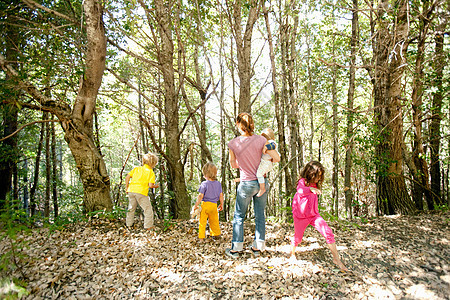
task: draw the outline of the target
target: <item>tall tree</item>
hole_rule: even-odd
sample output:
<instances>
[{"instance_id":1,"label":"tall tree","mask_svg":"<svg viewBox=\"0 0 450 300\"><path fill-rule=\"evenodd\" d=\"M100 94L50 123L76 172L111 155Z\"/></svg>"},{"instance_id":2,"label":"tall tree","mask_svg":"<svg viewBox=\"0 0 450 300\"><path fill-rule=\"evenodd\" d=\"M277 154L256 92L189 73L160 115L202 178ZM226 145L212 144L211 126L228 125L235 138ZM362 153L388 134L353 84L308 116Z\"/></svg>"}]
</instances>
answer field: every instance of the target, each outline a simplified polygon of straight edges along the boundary
<instances>
[{"instance_id":1,"label":"tall tree","mask_svg":"<svg viewBox=\"0 0 450 300\"><path fill-rule=\"evenodd\" d=\"M353 126L353 121L354 117L353 112L355 85L355 79L356 69L355 71L357 48L357 44L359 37L358 30L359 20L358 13L359 7L358 0L352 0L352 33L350 43L351 52L350 56L349 85L347 97L347 117L346 140L344 185L345 199L345 206L348 218L352 219L353 215L352 208L353 197L352 184L352 164L353 162L352 157L354 145L353 138L354 131Z\"/></svg>"},{"instance_id":2,"label":"tall tree","mask_svg":"<svg viewBox=\"0 0 450 300\"><path fill-rule=\"evenodd\" d=\"M168 159L170 176L173 190L176 196L175 200L177 209L176 213L174 217L186 219L189 218L190 203L184 179L184 169L181 158L179 122L179 108L178 104L179 98L175 84L174 55L174 42L172 37L173 23L171 11L173 7L168 7L166 3L162 0L155 0L155 18L157 22L157 30L161 43L158 57L157 58L160 65L160 70L162 73L164 97L164 104L166 123L165 132L167 145L166 154Z\"/></svg>"},{"instance_id":3,"label":"tall tree","mask_svg":"<svg viewBox=\"0 0 450 300\"><path fill-rule=\"evenodd\" d=\"M415 209L407 190L403 172L402 144L403 140L402 85L402 77L404 72L408 43L409 25L408 21L409 5L407 0L392 1L381 0L377 8L377 27L375 47L373 50L375 58L374 83L374 117L377 130L376 135L377 143L376 148L377 174L377 191L378 213L385 214L394 214L398 213L407 214L413 213ZM393 24L390 20L394 20Z\"/></svg>"},{"instance_id":4,"label":"tall tree","mask_svg":"<svg viewBox=\"0 0 450 300\"><path fill-rule=\"evenodd\" d=\"M433 77L433 81L436 91L433 96L432 103L432 118L430 126L430 137L431 159L430 171L431 185L431 189L433 193L433 203L445 204L443 200L443 196L441 192L441 161L440 157L441 147L441 123L443 116L442 110L444 94L443 81L443 71L445 66L444 43L444 33L447 26L447 21L445 18L437 27L434 39L435 45L435 54L433 58L433 67L434 72Z\"/></svg>"},{"instance_id":5,"label":"tall tree","mask_svg":"<svg viewBox=\"0 0 450 300\"><path fill-rule=\"evenodd\" d=\"M419 26L417 42L417 51L414 70L413 81L412 85L413 89L411 98L412 102L414 133L412 159L415 166L413 172L413 176L415 180L413 184L413 189L412 193L414 202L418 210L423 210L423 196L425 195L426 202L429 210L434 210L434 205L429 182L429 176L428 165L425 158L424 144L422 134L422 118L423 114L422 110L423 100L423 73L426 41L430 24L433 18L435 1L431 6L428 1L423 1L422 12L419 17Z\"/></svg>"},{"instance_id":6,"label":"tall tree","mask_svg":"<svg viewBox=\"0 0 450 300\"><path fill-rule=\"evenodd\" d=\"M0 54L0 66L10 76L17 80L16 88L27 92L39 104L22 103L23 107L27 107L50 112L58 118L62 126L65 139L75 160L84 188L83 206L86 212L105 209L112 210L112 202L110 196L110 181L104 160L94 142L93 129L93 116L95 112L98 92L102 79L105 66L106 52L106 40L103 19L103 8L100 2L93 0L84 0L83 6L85 25L86 47L84 59L83 74L80 79L79 89L73 107L64 102L51 99L40 92L33 83L21 78L26 77L16 71L16 69ZM75 20L63 14L40 5L30 0L26 2L34 9L42 10L55 15L64 20L68 21L69 25L78 24Z\"/></svg>"},{"instance_id":7,"label":"tall tree","mask_svg":"<svg viewBox=\"0 0 450 300\"><path fill-rule=\"evenodd\" d=\"M0 108L2 115L1 124L2 130L0 133L0 137L8 137L0 142L0 149L2 153L0 160L0 211L4 209L6 204L5 200L12 190L12 180L14 171L17 161L17 136L9 136L16 131L18 122L19 98L20 92L14 89L16 83L14 77L7 73L2 82L0 93ZM1 36L4 42L2 51L5 55L5 59L14 67L18 67L19 55L19 50L23 41L19 26L14 26L22 7L18 1L11 1L11 3L3 2L0 4Z\"/></svg>"},{"instance_id":8,"label":"tall tree","mask_svg":"<svg viewBox=\"0 0 450 300\"><path fill-rule=\"evenodd\" d=\"M238 63L239 89L239 112L251 112L251 79L253 75L251 56L253 28L259 16L263 1L259 0L250 0L244 5L243 0L230 0L226 2L230 11L228 17L236 44L236 51ZM242 28L243 20L243 11L245 11L248 15L245 29Z\"/></svg>"},{"instance_id":9,"label":"tall tree","mask_svg":"<svg viewBox=\"0 0 450 300\"><path fill-rule=\"evenodd\" d=\"M52 172L51 183L52 197L53 207L54 219L58 218L59 213L58 196L58 190L57 192L58 186L57 164L56 143L56 138L55 125L52 121L52 123L50 123L51 129L50 127L51 135L51 156Z\"/></svg>"}]
</instances>

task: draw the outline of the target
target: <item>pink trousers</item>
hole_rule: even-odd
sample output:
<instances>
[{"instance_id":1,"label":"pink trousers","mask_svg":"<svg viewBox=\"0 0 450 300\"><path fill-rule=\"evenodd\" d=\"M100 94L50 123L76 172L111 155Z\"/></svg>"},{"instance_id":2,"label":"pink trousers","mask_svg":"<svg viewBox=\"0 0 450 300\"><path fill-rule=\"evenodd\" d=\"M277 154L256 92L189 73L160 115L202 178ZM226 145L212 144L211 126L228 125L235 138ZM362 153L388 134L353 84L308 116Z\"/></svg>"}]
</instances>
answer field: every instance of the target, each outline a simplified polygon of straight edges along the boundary
<instances>
[{"instance_id":1,"label":"pink trousers","mask_svg":"<svg viewBox=\"0 0 450 300\"><path fill-rule=\"evenodd\" d=\"M306 218L296 218L294 215L294 227L295 233L294 237L291 242L292 246L297 246L302 240L305 231L307 226L310 225L317 229L325 238L327 244L335 243L334 235L331 229L327 224L323 218L318 214L312 217Z\"/></svg>"}]
</instances>

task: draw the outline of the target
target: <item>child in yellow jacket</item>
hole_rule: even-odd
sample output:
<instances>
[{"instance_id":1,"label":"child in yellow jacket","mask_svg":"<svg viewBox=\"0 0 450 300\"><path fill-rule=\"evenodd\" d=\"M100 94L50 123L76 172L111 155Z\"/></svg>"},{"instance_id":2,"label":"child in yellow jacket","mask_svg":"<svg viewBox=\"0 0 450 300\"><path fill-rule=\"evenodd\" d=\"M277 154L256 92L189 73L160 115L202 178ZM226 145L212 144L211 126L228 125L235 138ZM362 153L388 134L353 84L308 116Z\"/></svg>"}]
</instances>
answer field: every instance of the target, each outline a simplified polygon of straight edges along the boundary
<instances>
[{"instance_id":1,"label":"child in yellow jacket","mask_svg":"<svg viewBox=\"0 0 450 300\"><path fill-rule=\"evenodd\" d=\"M150 229L153 227L154 221L152 205L148 196L148 188L156 188L160 185L155 184L156 178L153 169L158 162L158 157L152 153L144 154L143 161L143 165L139 167L135 167L126 177L125 181L127 194L128 194L129 202L126 220L127 227L131 227L134 222L134 216L137 205L138 203L144 212L144 229Z\"/></svg>"}]
</instances>

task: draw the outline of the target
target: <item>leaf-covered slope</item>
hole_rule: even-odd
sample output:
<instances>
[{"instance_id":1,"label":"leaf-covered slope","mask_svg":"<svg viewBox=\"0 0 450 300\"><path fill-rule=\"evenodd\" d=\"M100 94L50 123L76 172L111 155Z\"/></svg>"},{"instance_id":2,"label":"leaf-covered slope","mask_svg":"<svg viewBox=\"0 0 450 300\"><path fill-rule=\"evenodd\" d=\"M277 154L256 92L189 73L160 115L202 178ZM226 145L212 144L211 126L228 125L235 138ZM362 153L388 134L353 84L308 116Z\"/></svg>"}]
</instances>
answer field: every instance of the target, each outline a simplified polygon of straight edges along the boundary
<instances>
[{"instance_id":1,"label":"leaf-covered slope","mask_svg":"<svg viewBox=\"0 0 450 300\"><path fill-rule=\"evenodd\" d=\"M94 220L86 224L78 224L69 230L50 232L46 229L35 230L30 234L20 236L18 240L25 240L29 247L23 250L27 256L20 261L27 275L29 299L50 298L106 298L121 299L138 298L203 299L272 298L285 297L289 298L358 299L376 298L399 299L448 299L450 277L449 270L449 213L412 217L379 218L369 223L356 226L331 223L343 261L353 272L341 273L332 263L331 256L322 236L310 226L307 230L303 242L297 249L297 260L289 260L289 239L293 234L293 226L289 224L269 224L267 228L267 251L259 258L253 257L248 251L239 259L233 260L224 255L224 249L229 246L231 239L231 223L221 223L223 234L221 239L199 244L197 237L197 223L190 221L176 222L166 233L159 230L148 232L141 229L127 230L121 222ZM254 226L250 221L246 226L246 242L250 243ZM8 245L4 240L0 245L1 252L8 250Z\"/></svg>"}]
</instances>

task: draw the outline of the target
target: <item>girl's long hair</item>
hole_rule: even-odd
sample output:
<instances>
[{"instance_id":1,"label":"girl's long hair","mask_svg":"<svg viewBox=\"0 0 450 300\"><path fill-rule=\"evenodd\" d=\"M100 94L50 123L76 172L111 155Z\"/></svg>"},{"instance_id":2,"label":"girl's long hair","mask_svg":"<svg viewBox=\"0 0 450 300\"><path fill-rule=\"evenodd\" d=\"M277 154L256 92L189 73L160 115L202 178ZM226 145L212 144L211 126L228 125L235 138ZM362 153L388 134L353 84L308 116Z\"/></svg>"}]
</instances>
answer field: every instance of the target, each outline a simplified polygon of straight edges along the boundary
<instances>
[{"instance_id":1,"label":"girl's long hair","mask_svg":"<svg viewBox=\"0 0 450 300\"><path fill-rule=\"evenodd\" d=\"M324 176L325 170L321 163L317 161L312 161L308 163L307 163L302 170L301 170L299 179L304 178L307 186L311 184L313 180L318 178L319 180L317 183L317 187L320 189L324 180Z\"/></svg>"}]
</instances>

